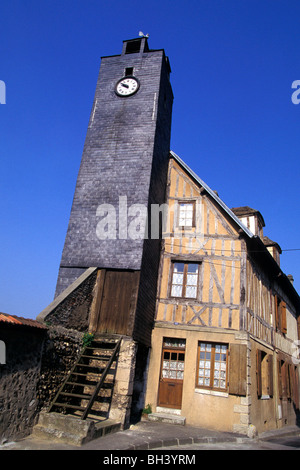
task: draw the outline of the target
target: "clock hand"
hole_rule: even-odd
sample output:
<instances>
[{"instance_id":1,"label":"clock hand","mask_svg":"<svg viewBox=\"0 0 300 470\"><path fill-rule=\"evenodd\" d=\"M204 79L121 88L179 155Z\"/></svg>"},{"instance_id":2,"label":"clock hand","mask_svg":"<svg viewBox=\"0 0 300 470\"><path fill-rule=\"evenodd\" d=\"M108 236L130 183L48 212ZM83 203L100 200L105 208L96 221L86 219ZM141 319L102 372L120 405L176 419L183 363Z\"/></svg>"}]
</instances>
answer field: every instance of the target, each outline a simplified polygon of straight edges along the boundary
<instances>
[{"instance_id":1,"label":"clock hand","mask_svg":"<svg viewBox=\"0 0 300 470\"><path fill-rule=\"evenodd\" d=\"M121 87L122 86L126 88L130 88L129 87L127 84L121 83Z\"/></svg>"}]
</instances>

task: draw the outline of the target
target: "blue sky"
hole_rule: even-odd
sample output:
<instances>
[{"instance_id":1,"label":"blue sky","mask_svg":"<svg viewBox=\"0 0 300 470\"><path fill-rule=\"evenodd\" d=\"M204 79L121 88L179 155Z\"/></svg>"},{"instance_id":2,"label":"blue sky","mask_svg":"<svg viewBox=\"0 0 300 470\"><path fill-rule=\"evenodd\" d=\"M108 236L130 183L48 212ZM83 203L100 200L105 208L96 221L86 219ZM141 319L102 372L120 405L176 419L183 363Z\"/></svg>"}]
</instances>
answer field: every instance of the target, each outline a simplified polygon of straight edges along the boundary
<instances>
[{"instance_id":1,"label":"blue sky","mask_svg":"<svg viewBox=\"0 0 300 470\"><path fill-rule=\"evenodd\" d=\"M0 311L33 318L53 300L59 265L100 64L100 56L120 54L123 39L136 38L140 30L149 34L149 47L155 49L164 48L172 68L171 81L174 94L171 147L209 186L218 191L220 196L229 207L248 205L260 211L266 221L265 235L278 242L283 250L300 249L299 186L300 106L292 103L292 82L300 79L299 51L300 47L300 2L296 0L158 0L143 2L132 0L2 0L0 8L0 79L6 83L6 105L0 105ZM300 291L300 251L283 251L280 264L285 274L294 274L296 290Z\"/></svg>"}]
</instances>

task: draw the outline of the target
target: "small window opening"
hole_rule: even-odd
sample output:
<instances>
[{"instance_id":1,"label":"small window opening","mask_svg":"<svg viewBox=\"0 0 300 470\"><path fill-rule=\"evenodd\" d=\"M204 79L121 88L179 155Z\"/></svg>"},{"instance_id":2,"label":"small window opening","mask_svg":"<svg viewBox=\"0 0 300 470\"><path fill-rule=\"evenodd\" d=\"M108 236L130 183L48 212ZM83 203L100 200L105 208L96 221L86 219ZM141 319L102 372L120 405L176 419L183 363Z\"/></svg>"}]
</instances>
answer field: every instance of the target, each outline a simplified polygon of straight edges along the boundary
<instances>
[{"instance_id":1,"label":"small window opening","mask_svg":"<svg viewBox=\"0 0 300 470\"><path fill-rule=\"evenodd\" d=\"M140 51L141 44L141 40L134 40L136 41L131 41L126 44L126 52L124 53L128 54L135 53L139 53Z\"/></svg>"},{"instance_id":2,"label":"small window opening","mask_svg":"<svg viewBox=\"0 0 300 470\"><path fill-rule=\"evenodd\" d=\"M133 67L129 67L125 68L125 76L132 76L133 74L133 69L134 71Z\"/></svg>"}]
</instances>

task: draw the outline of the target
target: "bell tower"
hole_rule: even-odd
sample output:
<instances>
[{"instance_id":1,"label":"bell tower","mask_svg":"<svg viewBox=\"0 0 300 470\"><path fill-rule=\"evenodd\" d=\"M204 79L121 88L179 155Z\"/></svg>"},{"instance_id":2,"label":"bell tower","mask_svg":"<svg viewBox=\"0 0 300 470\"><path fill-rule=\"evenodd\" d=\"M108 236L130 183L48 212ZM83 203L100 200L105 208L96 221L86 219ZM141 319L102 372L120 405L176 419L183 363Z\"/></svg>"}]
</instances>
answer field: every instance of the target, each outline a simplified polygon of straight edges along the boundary
<instances>
[{"instance_id":1,"label":"bell tower","mask_svg":"<svg viewBox=\"0 0 300 470\"><path fill-rule=\"evenodd\" d=\"M82 274L88 267L96 267L105 271L111 277L111 287L115 290L118 283L126 289L128 282L127 276L135 276L139 308L144 308L150 302L142 296L141 289L148 292L148 296L152 295L155 302L156 276L159 259L160 240L152 240L147 231L148 221L145 216L139 227L138 221L144 207L147 211L152 204L160 204L164 203L169 154L173 95L170 83L170 68L169 61L163 49L150 50L146 36L123 41L122 54L102 57L98 79L84 146L68 227L59 270L56 291L56 297ZM132 331L136 330L139 322L135 317L130 322L128 318L123 322L132 323ZM122 333L117 325L110 327L111 332ZM144 325L145 312L139 326ZM120 292L120 300L125 295Z\"/></svg>"}]
</instances>

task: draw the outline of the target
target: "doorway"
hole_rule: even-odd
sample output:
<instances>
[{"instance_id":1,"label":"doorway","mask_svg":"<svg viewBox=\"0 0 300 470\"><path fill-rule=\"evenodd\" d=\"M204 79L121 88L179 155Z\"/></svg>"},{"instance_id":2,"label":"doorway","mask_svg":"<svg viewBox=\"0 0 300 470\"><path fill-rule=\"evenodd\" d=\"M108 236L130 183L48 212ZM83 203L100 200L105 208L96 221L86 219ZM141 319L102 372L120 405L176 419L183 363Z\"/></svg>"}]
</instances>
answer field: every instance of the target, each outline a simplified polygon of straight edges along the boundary
<instances>
[{"instance_id":1,"label":"doorway","mask_svg":"<svg viewBox=\"0 0 300 470\"><path fill-rule=\"evenodd\" d=\"M164 338L163 342L160 375L159 390L158 405L160 406L178 409L181 409L184 371L185 351L185 340L176 338Z\"/></svg>"}]
</instances>

